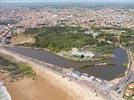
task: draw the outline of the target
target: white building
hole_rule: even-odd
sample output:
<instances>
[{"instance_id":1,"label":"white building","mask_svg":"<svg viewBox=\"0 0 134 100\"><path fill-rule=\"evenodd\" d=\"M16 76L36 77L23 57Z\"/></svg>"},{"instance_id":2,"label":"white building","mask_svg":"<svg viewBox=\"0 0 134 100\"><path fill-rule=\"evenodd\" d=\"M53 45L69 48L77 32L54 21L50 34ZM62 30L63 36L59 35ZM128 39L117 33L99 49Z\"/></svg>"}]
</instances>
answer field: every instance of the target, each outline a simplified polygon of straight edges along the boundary
<instances>
[{"instance_id":1,"label":"white building","mask_svg":"<svg viewBox=\"0 0 134 100\"><path fill-rule=\"evenodd\" d=\"M89 76L87 73L83 73L81 76L82 79L87 80L88 80Z\"/></svg>"},{"instance_id":2,"label":"white building","mask_svg":"<svg viewBox=\"0 0 134 100\"><path fill-rule=\"evenodd\" d=\"M85 51L80 51L76 48L72 48L71 54L74 56L77 56L83 58L92 58L96 55L91 52Z\"/></svg>"},{"instance_id":3,"label":"white building","mask_svg":"<svg viewBox=\"0 0 134 100\"><path fill-rule=\"evenodd\" d=\"M68 71L67 76L77 79L79 79L80 78L82 74L80 72L76 71L71 71L73 72L69 72Z\"/></svg>"}]
</instances>

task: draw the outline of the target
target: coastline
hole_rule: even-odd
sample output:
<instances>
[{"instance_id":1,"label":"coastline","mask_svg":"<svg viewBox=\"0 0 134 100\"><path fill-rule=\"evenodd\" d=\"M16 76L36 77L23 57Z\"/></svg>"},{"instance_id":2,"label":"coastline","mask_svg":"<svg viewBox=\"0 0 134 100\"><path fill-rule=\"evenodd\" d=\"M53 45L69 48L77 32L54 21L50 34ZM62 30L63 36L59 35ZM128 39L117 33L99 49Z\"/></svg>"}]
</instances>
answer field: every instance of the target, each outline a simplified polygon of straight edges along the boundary
<instances>
[{"instance_id":1,"label":"coastline","mask_svg":"<svg viewBox=\"0 0 134 100\"><path fill-rule=\"evenodd\" d=\"M63 89L58 87L56 84L51 81L51 79L48 79L46 75L46 78L45 78L40 75L38 75L37 78L37 80L33 80L29 78L25 78L12 82L11 83L9 78L8 78L3 81L3 82L5 85L7 89L7 90L11 96L12 100L45 100L43 99L50 100L73 100L73 98L68 92L63 90ZM1 75L4 76L4 74Z\"/></svg>"},{"instance_id":2,"label":"coastline","mask_svg":"<svg viewBox=\"0 0 134 100\"><path fill-rule=\"evenodd\" d=\"M87 88L85 88L76 83L77 82L71 81L67 81L69 80L68 78L64 78L60 75L51 70L47 69L49 70L43 68L38 64L36 63L23 58L24 57L22 57L18 55L16 55L10 52L6 51L6 49L2 49L2 47L0 51L5 54L9 55L15 58L16 60L25 62L31 65L32 67L36 72L36 73L46 79L48 79L46 78L50 79L50 82L54 84L60 88L64 91L66 91L72 98L72 100L105 100L102 97L98 96L96 97L92 91L91 91Z\"/></svg>"},{"instance_id":3,"label":"coastline","mask_svg":"<svg viewBox=\"0 0 134 100\"><path fill-rule=\"evenodd\" d=\"M125 73L126 69L127 68L122 65L127 59L127 55L126 51L121 48L116 48L113 52L115 56L116 54L116 56L112 58L108 58L108 59L103 61L103 60L99 62L98 61L92 62L82 61L84 62L78 61L78 62L66 59L66 58L59 56L51 52L46 51L42 50L38 50L37 48L37 50L33 48L32 50L32 48L14 47L10 46L12 47L8 47L6 48L17 53L37 60L40 61L46 62L50 64L65 69L63 68L68 68L74 70L79 71L83 73L90 73L90 75L97 77L99 77L106 80L114 80L112 79L117 78L124 73ZM94 67L89 67L91 66L81 69L80 68L84 65L91 65ZM98 73L100 75L98 75L94 73ZM118 62L120 62L119 64L118 66ZM114 72L111 74L109 73ZM119 54L122 53L124 54ZM102 63L105 62L107 63ZM96 64L97 66L94 65ZM105 75L106 74L108 75Z\"/></svg>"}]
</instances>

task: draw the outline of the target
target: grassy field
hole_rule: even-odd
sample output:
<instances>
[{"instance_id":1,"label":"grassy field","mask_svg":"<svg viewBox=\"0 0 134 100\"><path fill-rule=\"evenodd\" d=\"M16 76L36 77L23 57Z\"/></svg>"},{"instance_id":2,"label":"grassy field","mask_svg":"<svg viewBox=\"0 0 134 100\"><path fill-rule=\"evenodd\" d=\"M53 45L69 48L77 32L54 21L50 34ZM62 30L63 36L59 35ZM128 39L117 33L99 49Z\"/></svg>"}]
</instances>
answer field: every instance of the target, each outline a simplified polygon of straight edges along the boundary
<instances>
[{"instance_id":1,"label":"grassy field","mask_svg":"<svg viewBox=\"0 0 134 100\"><path fill-rule=\"evenodd\" d=\"M34 43L35 41L35 39L33 35L26 34L28 35L21 33L23 34L13 34L15 35L11 38L11 42L13 45L17 44L30 43Z\"/></svg>"}]
</instances>

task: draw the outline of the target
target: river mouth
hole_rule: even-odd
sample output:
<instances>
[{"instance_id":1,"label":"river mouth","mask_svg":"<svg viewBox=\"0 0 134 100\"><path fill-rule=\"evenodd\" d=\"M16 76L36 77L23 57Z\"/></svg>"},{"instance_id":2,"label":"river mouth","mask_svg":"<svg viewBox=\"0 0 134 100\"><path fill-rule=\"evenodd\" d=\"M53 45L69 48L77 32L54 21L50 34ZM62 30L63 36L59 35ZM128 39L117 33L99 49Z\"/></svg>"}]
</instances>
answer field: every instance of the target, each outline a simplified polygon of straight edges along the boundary
<instances>
[{"instance_id":1,"label":"river mouth","mask_svg":"<svg viewBox=\"0 0 134 100\"><path fill-rule=\"evenodd\" d=\"M26 56L42 61L58 66L64 68L73 68L75 70L79 71L83 73L87 73L93 76L103 79L107 80L111 80L121 76L125 74L125 72L127 69L127 67L123 66L123 63L126 63L128 61L128 57L127 53L124 49L120 48L115 48L113 51L113 55L115 55L115 57L110 59L109 59L112 63L114 65L104 66L94 66L85 68L81 70L79 68L80 66L87 65L90 63L86 61L81 62L79 61L75 61L69 60L55 54L48 51L37 49L30 48L16 47L9 47L7 48L22 55Z\"/></svg>"}]
</instances>

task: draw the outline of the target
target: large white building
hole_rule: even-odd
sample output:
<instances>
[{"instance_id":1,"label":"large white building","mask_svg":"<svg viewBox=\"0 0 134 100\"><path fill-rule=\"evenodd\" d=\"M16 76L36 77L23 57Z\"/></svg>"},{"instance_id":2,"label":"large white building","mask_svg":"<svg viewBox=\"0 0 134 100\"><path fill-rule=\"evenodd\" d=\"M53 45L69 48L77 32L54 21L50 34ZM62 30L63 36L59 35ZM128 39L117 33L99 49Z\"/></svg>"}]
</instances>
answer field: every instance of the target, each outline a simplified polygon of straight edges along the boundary
<instances>
[{"instance_id":1,"label":"large white building","mask_svg":"<svg viewBox=\"0 0 134 100\"><path fill-rule=\"evenodd\" d=\"M94 53L86 51L80 51L76 48L72 48L71 54L74 56L77 56L83 58L92 58L96 55Z\"/></svg>"}]
</instances>

